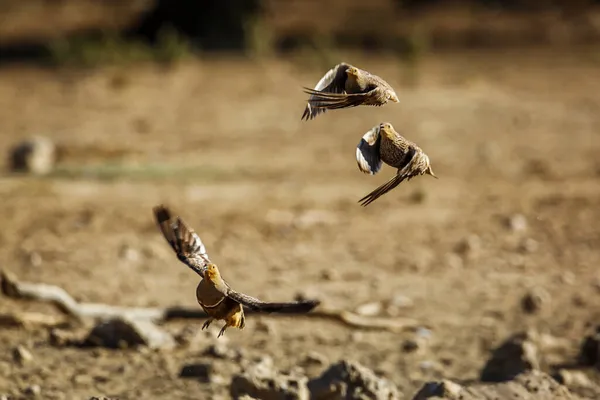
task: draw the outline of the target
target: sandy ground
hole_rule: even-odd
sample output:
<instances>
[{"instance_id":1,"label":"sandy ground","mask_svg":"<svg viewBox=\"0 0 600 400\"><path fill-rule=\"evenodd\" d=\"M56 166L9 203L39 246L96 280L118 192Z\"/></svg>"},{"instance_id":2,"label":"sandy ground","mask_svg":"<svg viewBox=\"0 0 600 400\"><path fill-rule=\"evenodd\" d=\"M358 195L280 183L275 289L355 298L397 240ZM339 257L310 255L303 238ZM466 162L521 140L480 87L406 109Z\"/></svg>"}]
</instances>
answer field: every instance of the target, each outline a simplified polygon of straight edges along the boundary
<instances>
[{"instance_id":1,"label":"sandy ground","mask_svg":"<svg viewBox=\"0 0 600 400\"><path fill-rule=\"evenodd\" d=\"M600 318L600 95L600 61L597 48L574 51L516 51L427 55L414 69L396 60L345 54L342 59L384 77L397 89L401 104L330 112L310 122L300 121L305 99L300 87L314 85L325 71L288 60L257 63L235 60L188 61L170 69L151 65L83 71L52 71L23 66L0 70L0 149L5 153L13 143L32 134L46 135L68 150L61 162L62 173L44 178L1 176L0 266L23 280L61 285L78 300L130 306L195 305L196 276L175 258L154 224L150 209L161 201L169 205L198 232L227 279L234 287L267 300L291 299L296 293L319 297L329 305L351 310L362 304L404 297L407 304L398 315L413 318L433 331L425 352L404 353L401 344L416 334L352 329L332 321L302 317L250 316L244 331L230 329L223 340L250 359L261 354L271 355L279 369L294 367L315 351L331 362L351 357L395 382L408 400L426 380L442 377L463 380L476 379L491 350L509 334L532 327L570 341L575 354L584 332ZM177 377L184 363L208 360L201 352L216 339L220 323L198 336L190 346L167 351L56 348L49 344L45 329L0 329L0 393L17 395L29 385L39 385L44 398L83 398L106 394L123 399L153 398L190 399L227 398L229 378L240 368L233 360L209 360L224 381L208 384ZM387 166L375 178L359 172L353 155L362 133L384 120L425 149L440 180L419 176L363 209L356 201L395 173ZM138 165L145 173L130 173L115 179L63 173L85 166L99 171L105 165ZM536 315L522 312L519 301L532 288L550 294ZM56 313L51 307L1 298L0 311L23 310ZM21 344L30 350L35 361L22 367L13 361L10 349ZM172 333L199 329L202 321L167 324ZM182 173L160 173L169 167L181 169Z\"/></svg>"}]
</instances>

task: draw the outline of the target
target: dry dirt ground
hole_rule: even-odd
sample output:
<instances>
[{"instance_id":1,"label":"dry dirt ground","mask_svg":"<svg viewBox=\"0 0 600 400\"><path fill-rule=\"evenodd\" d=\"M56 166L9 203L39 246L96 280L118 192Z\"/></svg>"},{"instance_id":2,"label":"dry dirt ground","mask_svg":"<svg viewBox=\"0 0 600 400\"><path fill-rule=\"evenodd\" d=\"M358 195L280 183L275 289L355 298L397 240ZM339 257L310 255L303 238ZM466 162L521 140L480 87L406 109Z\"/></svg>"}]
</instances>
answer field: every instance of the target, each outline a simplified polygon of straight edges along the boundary
<instances>
[{"instance_id":1,"label":"dry dirt ground","mask_svg":"<svg viewBox=\"0 0 600 400\"><path fill-rule=\"evenodd\" d=\"M408 400L425 381L442 377L460 380L476 379L491 350L512 333L532 327L569 341L574 356L584 334L600 317L600 56L597 48L573 51L535 50L428 55L413 67L393 59L344 54L343 59L385 77L397 90L401 102L383 107L333 111L309 122L300 121L305 98L300 86L313 86L325 71L294 59L258 63L236 60L195 60L169 68L150 65L81 71L43 70L25 66L0 70L0 150L6 152L13 143L34 133L50 137L66 150L57 173L45 179L4 174L0 179L1 200L0 265L23 280L61 285L79 300L131 306L195 305L196 276L175 258L153 223L151 207L164 201L196 229L232 286L267 300L290 299L297 293L318 297L329 305L349 310L369 302L403 298L398 316L414 318L433 332L424 352L403 353L402 342L415 336L413 330L400 333L349 328L333 321L303 317L249 316L245 330L228 330L223 341L250 359L267 353L282 371L302 363L310 353L321 353L330 363L342 358L354 359L393 381ZM201 320L170 323L165 328L173 333L199 330L191 345L166 351L59 348L50 345L46 329L0 329L0 393L17 395L29 385L39 385L44 398L83 398L104 395L127 399L151 398L190 399L227 398L229 378L240 368L233 360L212 360L201 354L215 340L220 323L200 333ZM365 131L385 120L427 152L439 180L426 176L405 183L364 209L356 201L395 173L387 166L375 178L360 173L354 159L355 146ZM223 380L207 384L177 377L183 364L209 360ZM532 288L547 293L540 310L531 316L521 311L520 300ZM0 311L21 310L57 313L51 306L0 298ZM13 361L11 349L22 344L33 354L33 362L21 366Z\"/></svg>"}]
</instances>

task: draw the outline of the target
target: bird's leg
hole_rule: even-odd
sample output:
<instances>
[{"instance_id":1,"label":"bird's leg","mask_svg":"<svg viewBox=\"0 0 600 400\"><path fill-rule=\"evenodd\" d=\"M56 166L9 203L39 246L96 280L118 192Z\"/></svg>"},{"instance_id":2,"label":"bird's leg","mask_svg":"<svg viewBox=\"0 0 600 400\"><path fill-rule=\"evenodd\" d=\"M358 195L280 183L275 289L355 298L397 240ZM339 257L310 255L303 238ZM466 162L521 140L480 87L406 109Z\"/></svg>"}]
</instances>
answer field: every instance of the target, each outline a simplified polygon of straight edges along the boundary
<instances>
[{"instance_id":1,"label":"bird's leg","mask_svg":"<svg viewBox=\"0 0 600 400\"><path fill-rule=\"evenodd\" d=\"M202 327L202 330L207 329L209 327L213 320L214 319L210 318L206 321L205 322Z\"/></svg>"},{"instance_id":2,"label":"bird's leg","mask_svg":"<svg viewBox=\"0 0 600 400\"><path fill-rule=\"evenodd\" d=\"M226 323L220 331L217 337L217 338L221 337L224 333L228 326Z\"/></svg>"}]
</instances>

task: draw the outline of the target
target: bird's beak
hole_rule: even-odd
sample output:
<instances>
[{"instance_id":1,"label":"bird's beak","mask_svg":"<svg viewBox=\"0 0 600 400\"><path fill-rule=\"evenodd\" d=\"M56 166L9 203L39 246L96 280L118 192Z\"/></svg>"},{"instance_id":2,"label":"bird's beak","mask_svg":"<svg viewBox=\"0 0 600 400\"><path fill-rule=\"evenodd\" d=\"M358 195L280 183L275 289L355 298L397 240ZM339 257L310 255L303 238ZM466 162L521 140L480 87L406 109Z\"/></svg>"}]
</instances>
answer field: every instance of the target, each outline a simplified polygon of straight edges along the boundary
<instances>
[{"instance_id":1,"label":"bird's beak","mask_svg":"<svg viewBox=\"0 0 600 400\"><path fill-rule=\"evenodd\" d=\"M390 96L390 100L396 103L399 103L399 100L396 94L392 94L394 95Z\"/></svg>"}]
</instances>

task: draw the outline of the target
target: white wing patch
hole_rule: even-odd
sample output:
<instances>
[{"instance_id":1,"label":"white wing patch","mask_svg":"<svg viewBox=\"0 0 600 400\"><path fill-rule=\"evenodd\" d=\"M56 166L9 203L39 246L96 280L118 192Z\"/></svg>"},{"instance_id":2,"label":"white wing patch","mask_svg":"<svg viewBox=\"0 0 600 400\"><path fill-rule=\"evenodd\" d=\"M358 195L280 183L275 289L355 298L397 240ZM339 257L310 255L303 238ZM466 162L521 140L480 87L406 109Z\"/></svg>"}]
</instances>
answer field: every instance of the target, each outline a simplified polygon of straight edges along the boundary
<instances>
[{"instance_id":1,"label":"white wing patch","mask_svg":"<svg viewBox=\"0 0 600 400\"><path fill-rule=\"evenodd\" d=\"M379 125L364 134L356 149L356 158L359 169L364 173L374 175L382 168L382 161L379 153L380 137L379 133L380 129Z\"/></svg>"},{"instance_id":2,"label":"white wing patch","mask_svg":"<svg viewBox=\"0 0 600 400\"><path fill-rule=\"evenodd\" d=\"M340 63L328 71L321 79L317 84L314 89L315 90L322 90L329 85L330 85L335 78L337 74L338 70L341 66L349 66L349 64L345 63Z\"/></svg>"},{"instance_id":3,"label":"white wing patch","mask_svg":"<svg viewBox=\"0 0 600 400\"><path fill-rule=\"evenodd\" d=\"M186 243L187 247L185 250L187 258L188 257L201 260L201 263L205 265L210 263L210 260L207 254L205 246L197 233L192 229L188 227L178 218L172 223L172 229L180 243ZM186 232L188 236L186 239Z\"/></svg>"},{"instance_id":4,"label":"white wing patch","mask_svg":"<svg viewBox=\"0 0 600 400\"><path fill-rule=\"evenodd\" d=\"M198 235L193 231L191 233L193 243L190 244L190 250L195 254L199 256L203 259L204 259L207 264L211 262L207 254L206 249L203 243Z\"/></svg>"}]
</instances>

